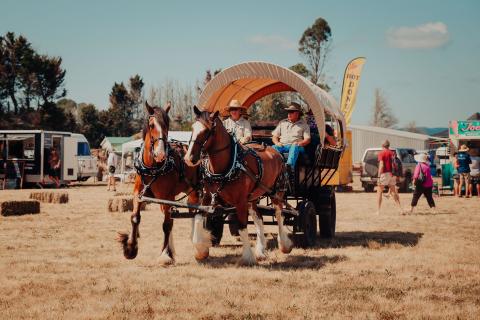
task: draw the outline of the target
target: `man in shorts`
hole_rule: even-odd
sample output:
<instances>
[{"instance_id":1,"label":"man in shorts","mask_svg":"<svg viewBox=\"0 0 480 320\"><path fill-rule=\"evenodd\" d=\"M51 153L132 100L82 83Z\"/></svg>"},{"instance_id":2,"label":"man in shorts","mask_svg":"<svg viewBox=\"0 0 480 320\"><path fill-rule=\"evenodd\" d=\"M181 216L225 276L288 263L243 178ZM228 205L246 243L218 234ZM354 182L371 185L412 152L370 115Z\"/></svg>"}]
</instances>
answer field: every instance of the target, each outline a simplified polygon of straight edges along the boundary
<instances>
[{"instance_id":1,"label":"man in shorts","mask_svg":"<svg viewBox=\"0 0 480 320\"><path fill-rule=\"evenodd\" d=\"M399 200L399 196L396 187L396 177L392 173L392 166L395 155L393 151L389 149L390 145L389 141L386 139L382 145L382 151L378 155L378 160L379 164L378 169L378 174L377 199L378 207L377 214L380 214L380 210L381 208L383 191L385 186L389 186L390 193L393 197L394 200L398 205L400 209L401 213L404 213Z\"/></svg>"},{"instance_id":2,"label":"man in shorts","mask_svg":"<svg viewBox=\"0 0 480 320\"><path fill-rule=\"evenodd\" d=\"M461 145L461 146L457 155L455 165L457 169L459 177L458 197L461 197L462 188L465 184L465 194L466 198L470 198L471 196L470 179L471 181L470 170L470 164L472 163L469 153L468 155L469 148L465 145Z\"/></svg>"},{"instance_id":3,"label":"man in shorts","mask_svg":"<svg viewBox=\"0 0 480 320\"><path fill-rule=\"evenodd\" d=\"M108 156L107 162L108 170L108 176L107 191L111 191L110 190L111 185L113 187L113 191L116 191L115 180L115 175L114 177L116 167L118 162L118 158L114 151L111 151Z\"/></svg>"}]
</instances>

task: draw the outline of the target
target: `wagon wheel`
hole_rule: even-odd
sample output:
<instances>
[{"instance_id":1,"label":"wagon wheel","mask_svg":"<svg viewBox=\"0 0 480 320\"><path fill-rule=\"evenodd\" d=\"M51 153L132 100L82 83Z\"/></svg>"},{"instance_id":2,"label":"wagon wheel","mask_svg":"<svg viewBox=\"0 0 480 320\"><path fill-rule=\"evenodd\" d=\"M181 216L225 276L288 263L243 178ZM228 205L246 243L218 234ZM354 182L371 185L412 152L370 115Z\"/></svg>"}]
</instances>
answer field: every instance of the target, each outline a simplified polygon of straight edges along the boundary
<instances>
[{"instance_id":1,"label":"wagon wheel","mask_svg":"<svg viewBox=\"0 0 480 320\"><path fill-rule=\"evenodd\" d=\"M212 244L213 246L217 246L219 245L223 235L224 222L224 218L221 216L214 216L210 217L207 217L206 220L206 226L205 224L206 229L210 231L212 236Z\"/></svg>"},{"instance_id":2,"label":"wagon wheel","mask_svg":"<svg viewBox=\"0 0 480 320\"><path fill-rule=\"evenodd\" d=\"M302 202L299 205L297 209L299 211L299 215L297 219L297 226L299 231L304 232L300 239L302 247L307 248L313 246L315 243L317 234L317 230L316 211L314 203L311 201Z\"/></svg>"},{"instance_id":3,"label":"wagon wheel","mask_svg":"<svg viewBox=\"0 0 480 320\"><path fill-rule=\"evenodd\" d=\"M335 236L336 220L336 202L334 189L330 187L314 188L310 194L310 198L315 202L315 206L319 216L319 222L320 236L323 238L332 238Z\"/></svg>"}]
</instances>

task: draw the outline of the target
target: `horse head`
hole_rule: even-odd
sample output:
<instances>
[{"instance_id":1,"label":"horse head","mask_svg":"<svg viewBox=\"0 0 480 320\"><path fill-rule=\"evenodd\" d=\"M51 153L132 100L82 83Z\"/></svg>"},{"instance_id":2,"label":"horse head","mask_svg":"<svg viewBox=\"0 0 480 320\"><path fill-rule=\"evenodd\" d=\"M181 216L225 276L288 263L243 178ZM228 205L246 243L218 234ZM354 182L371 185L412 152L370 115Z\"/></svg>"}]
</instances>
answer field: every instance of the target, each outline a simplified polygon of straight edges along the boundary
<instances>
[{"instance_id":1,"label":"horse head","mask_svg":"<svg viewBox=\"0 0 480 320\"><path fill-rule=\"evenodd\" d=\"M169 126L169 118L168 113L171 107L171 103L167 101L167 105L163 108L155 106L150 106L146 100L145 105L148 117L143 132L143 138L145 145L145 151L151 155L153 155L153 160L158 163L162 162L166 157L166 149ZM151 147L148 149L148 144Z\"/></svg>"},{"instance_id":2,"label":"horse head","mask_svg":"<svg viewBox=\"0 0 480 320\"><path fill-rule=\"evenodd\" d=\"M193 108L196 117L195 121L192 125L192 135L188 146L188 150L184 158L185 162L190 166L198 165L200 158L202 150L208 150L212 143L214 139L213 139L217 125L217 121L221 122L218 117L219 111L214 112L216 113L210 113L206 111L200 111L195 105Z\"/></svg>"}]
</instances>

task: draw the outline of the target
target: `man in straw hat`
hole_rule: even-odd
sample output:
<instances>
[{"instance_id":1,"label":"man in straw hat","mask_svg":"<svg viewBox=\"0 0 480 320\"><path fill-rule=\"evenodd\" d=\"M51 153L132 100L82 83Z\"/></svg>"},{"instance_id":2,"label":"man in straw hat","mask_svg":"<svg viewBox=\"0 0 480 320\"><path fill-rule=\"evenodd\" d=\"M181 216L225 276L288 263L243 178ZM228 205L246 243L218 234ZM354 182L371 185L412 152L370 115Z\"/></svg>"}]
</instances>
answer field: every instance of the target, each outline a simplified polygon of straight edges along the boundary
<instances>
[{"instance_id":1,"label":"man in straw hat","mask_svg":"<svg viewBox=\"0 0 480 320\"><path fill-rule=\"evenodd\" d=\"M412 213L418 202L418 201L422 194L426 197L428 203L434 214L435 212L435 203L432 195L433 185L433 181L430 170L430 166L428 162L428 155L424 153L419 156L418 163L414 171L413 178L413 183L415 187L411 204L411 208L410 213ZM420 172L422 172L423 180L421 181L419 180Z\"/></svg>"},{"instance_id":2,"label":"man in straw hat","mask_svg":"<svg viewBox=\"0 0 480 320\"><path fill-rule=\"evenodd\" d=\"M273 148L282 153L288 152L287 166L290 174L291 174L295 166L299 153L304 153L305 151L304 147L308 145L311 141L310 128L306 121L301 117L302 111L300 104L293 102L285 109L288 113L287 119L282 120L272 132L272 140L274 144Z\"/></svg>"},{"instance_id":3,"label":"man in straw hat","mask_svg":"<svg viewBox=\"0 0 480 320\"><path fill-rule=\"evenodd\" d=\"M456 158L455 165L457 169L459 177L458 196L461 197L462 187L465 183L465 192L466 198L471 197L471 188L469 187L470 183L470 165L472 162L469 154L468 153L469 149L464 143L460 148Z\"/></svg>"},{"instance_id":4,"label":"man in straw hat","mask_svg":"<svg viewBox=\"0 0 480 320\"><path fill-rule=\"evenodd\" d=\"M230 113L230 117L223 121L223 123L228 132L235 136L236 140L243 144L244 144L252 140L252 130L249 121L242 117L242 111L246 111L246 107L242 106L238 100L232 100L227 107L227 109Z\"/></svg>"},{"instance_id":5,"label":"man in straw hat","mask_svg":"<svg viewBox=\"0 0 480 320\"><path fill-rule=\"evenodd\" d=\"M377 201L378 207L377 214L380 214L380 210L381 208L383 191L385 186L388 186L390 192L393 196L394 201L396 202L400 209L401 213L404 213L400 203L398 192L396 188L396 177L392 175L394 159L395 155L393 151L389 149L391 143L387 140L385 140L382 145L382 151L378 155L378 163L379 161L378 172Z\"/></svg>"}]
</instances>

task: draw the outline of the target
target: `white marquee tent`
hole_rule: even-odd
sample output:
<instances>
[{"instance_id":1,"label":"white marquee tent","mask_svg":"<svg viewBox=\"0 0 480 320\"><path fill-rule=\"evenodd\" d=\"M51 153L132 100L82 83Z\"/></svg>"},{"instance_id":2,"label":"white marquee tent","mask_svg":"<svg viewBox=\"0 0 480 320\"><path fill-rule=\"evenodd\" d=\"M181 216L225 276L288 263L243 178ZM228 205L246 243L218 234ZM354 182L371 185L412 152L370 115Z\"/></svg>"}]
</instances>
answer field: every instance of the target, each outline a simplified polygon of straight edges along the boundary
<instances>
[{"instance_id":1,"label":"white marquee tent","mask_svg":"<svg viewBox=\"0 0 480 320\"><path fill-rule=\"evenodd\" d=\"M128 168L126 171L126 157L129 153L134 154L136 148L140 148L143 141L142 139L138 139L122 144L121 171L120 173L122 181L124 181L126 176L133 172L133 162L132 164L132 168ZM169 141L174 141L172 140L178 141L183 143L187 143L190 139L191 135L191 131L169 131L168 137ZM133 156L132 159L133 161Z\"/></svg>"}]
</instances>

